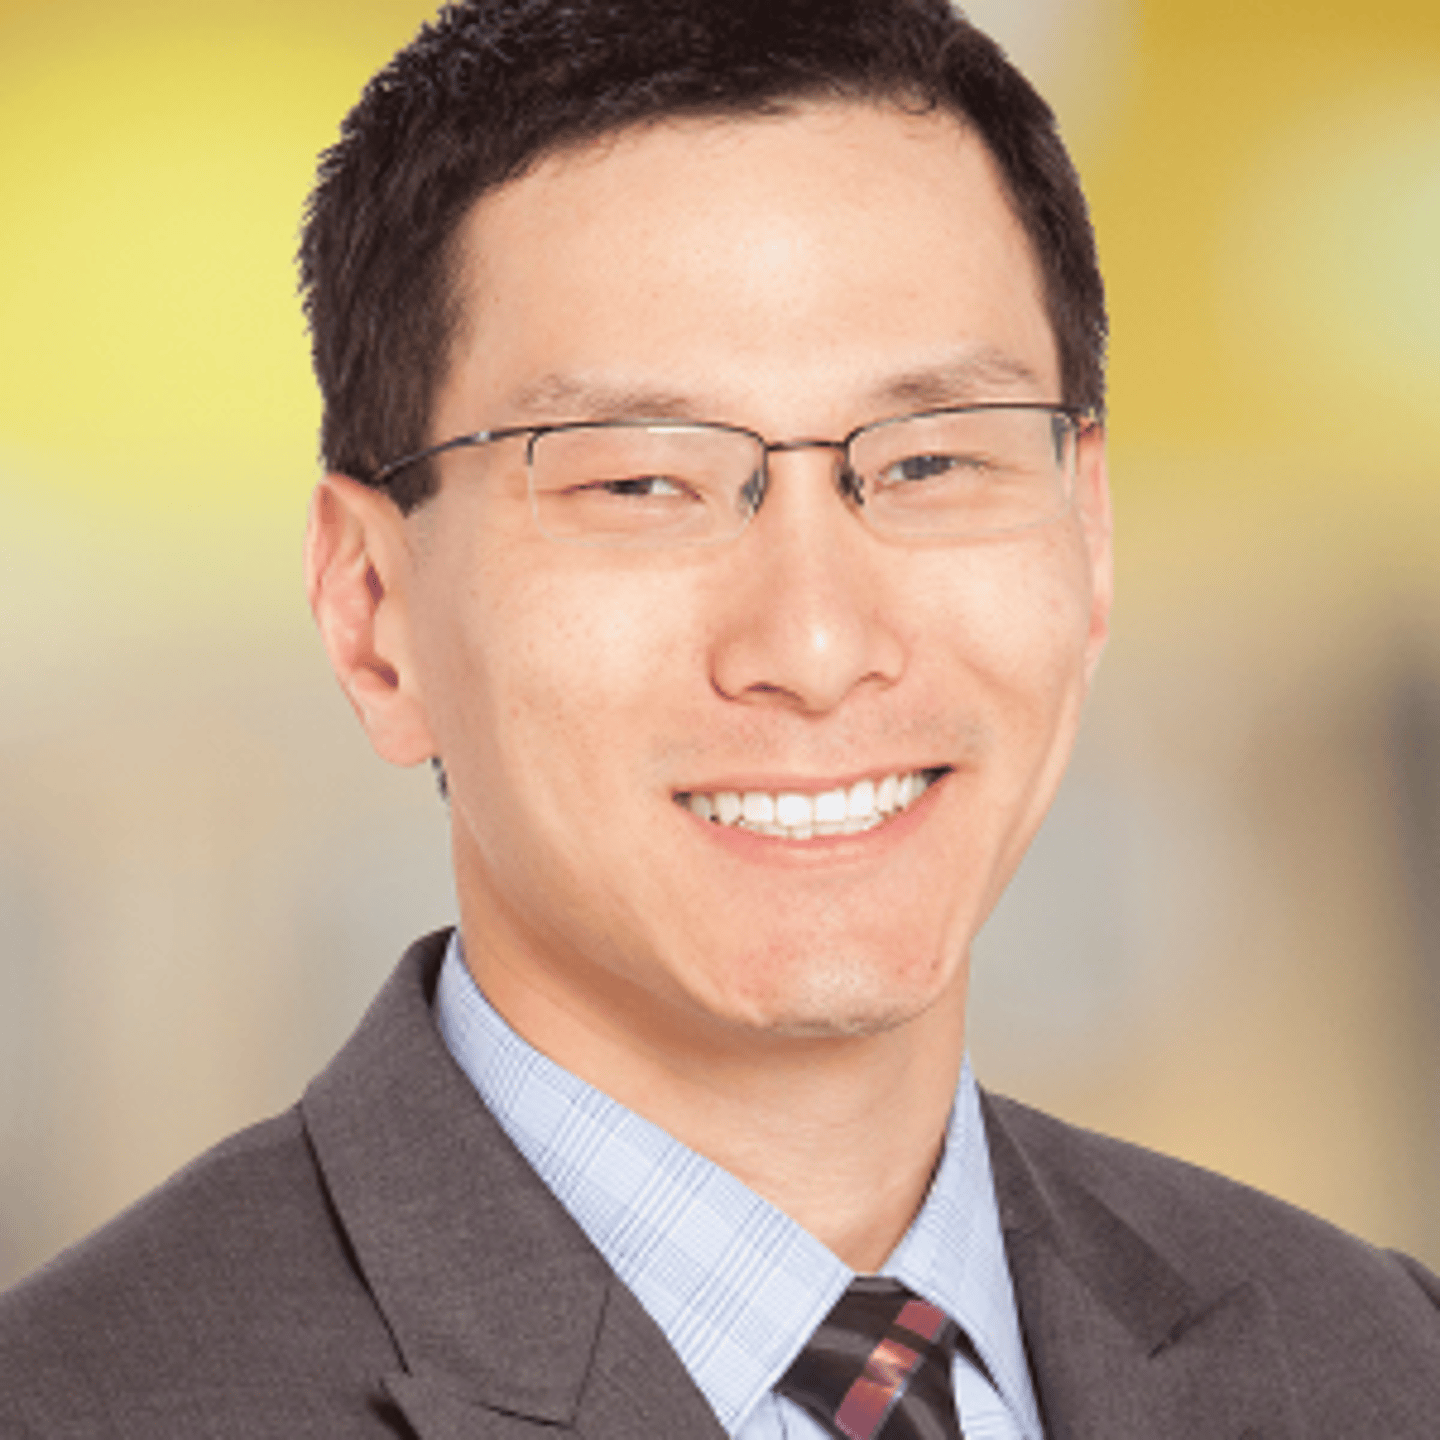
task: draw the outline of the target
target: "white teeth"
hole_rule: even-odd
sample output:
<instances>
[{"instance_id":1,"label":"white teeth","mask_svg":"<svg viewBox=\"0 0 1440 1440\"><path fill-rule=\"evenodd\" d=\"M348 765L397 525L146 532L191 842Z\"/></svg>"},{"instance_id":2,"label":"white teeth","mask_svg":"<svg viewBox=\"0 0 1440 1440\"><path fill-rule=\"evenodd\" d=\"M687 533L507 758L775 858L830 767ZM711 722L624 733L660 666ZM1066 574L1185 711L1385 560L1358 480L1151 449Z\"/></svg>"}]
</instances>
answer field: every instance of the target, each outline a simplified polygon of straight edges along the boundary
<instances>
[{"instance_id":1,"label":"white teeth","mask_svg":"<svg viewBox=\"0 0 1440 1440\"><path fill-rule=\"evenodd\" d=\"M847 799L847 817L853 819L865 817L876 809L875 799L876 795L875 786L870 779L858 781L850 790Z\"/></svg>"},{"instance_id":2,"label":"white teeth","mask_svg":"<svg viewBox=\"0 0 1440 1440\"><path fill-rule=\"evenodd\" d=\"M775 822L788 829L804 827L811 825L815 817L810 798L799 793L785 792L778 795L775 807Z\"/></svg>"},{"instance_id":3,"label":"white teeth","mask_svg":"<svg viewBox=\"0 0 1440 1440\"><path fill-rule=\"evenodd\" d=\"M942 771L930 770L887 775L876 781L866 778L846 789L838 788L812 795L794 791L773 793L757 791L686 792L675 797L701 819L777 838L806 841L816 835L855 834L876 827L893 814L904 811L921 796Z\"/></svg>"},{"instance_id":4,"label":"white teeth","mask_svg":"<svg viewBox=\"0 0 1440 1440\"><path fill-rule=\"evenodd\" d=\"M773 824L775 819L775 801L773 796L765 792L746 792L741 799L743 820L749 824L757 826Z\"/></svg>"},{"instance_id":5,"label":"white teeth","mask_svg":"<svg viewBox=\"0 0 1440 1440\"><path fill-rule=\"evenodd\" d=\"M716 818L722 825L733 825L740 819L743 809L740 797L734 792L721 792L713 797Z\"/></svg>"}]
</instances>

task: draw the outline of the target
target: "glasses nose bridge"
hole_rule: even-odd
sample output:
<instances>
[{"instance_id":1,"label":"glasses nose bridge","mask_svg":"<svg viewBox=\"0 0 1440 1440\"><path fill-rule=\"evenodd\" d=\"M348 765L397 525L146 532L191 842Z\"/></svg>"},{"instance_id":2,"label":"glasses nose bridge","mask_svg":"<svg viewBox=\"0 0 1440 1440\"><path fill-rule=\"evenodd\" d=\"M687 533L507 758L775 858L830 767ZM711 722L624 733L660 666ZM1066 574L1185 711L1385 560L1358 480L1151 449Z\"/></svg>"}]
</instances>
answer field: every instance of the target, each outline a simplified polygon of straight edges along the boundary
<instances>
[{"instance_id":1,"label":"glasses nose bridge","mask_svg":"<svg viewBox=\"0 0 1440 1440\"><path fill-rule=\"evenodd\" d=\"M817 449L829 449L843 454L848 447L846 441L841 440L814 438L798 438L794 439L762 442L766 457L772 454Z\"/></svg>"},{"instance_id":2,"label":"glasses nose bridge","mask_svg":"<svg viewBox=\"0 0 1440 1440\"><path fill-rule=\"evenodd\" d=\"M762 463L760 476L754 478L759 480L758 493L754 494L750 512L752 518L770 489L770 459L772 455L795 453L816 450L827 450L833 452L839 462L835 477L841 489L848 496L851 487L847 483L849 447L848 440L801 437L792 439L773 441L761 441Z\"/></svg>"}]
</instances>

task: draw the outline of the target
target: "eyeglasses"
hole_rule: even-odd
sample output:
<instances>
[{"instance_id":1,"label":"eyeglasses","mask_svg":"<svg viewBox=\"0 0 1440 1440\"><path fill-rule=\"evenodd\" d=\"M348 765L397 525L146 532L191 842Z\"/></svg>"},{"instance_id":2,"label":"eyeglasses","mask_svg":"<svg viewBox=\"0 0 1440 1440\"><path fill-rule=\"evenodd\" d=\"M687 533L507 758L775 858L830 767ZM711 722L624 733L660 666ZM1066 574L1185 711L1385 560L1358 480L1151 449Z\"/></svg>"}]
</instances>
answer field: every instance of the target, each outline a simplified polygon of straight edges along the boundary
<instances>
[{"instance_id":1,"label":"eyeglasses","mask_svg":"<svg viewBox=\"0 0 1440 1440\"><path fill-rule=\"evenodd\" d=\"M833 450L838 458L836 485L858 517L880 536L904 540L974 539L1021 530L1058 519L1072 501L1078 437L1097 422L1091 412L1042 403L1010 402L941 409L870 423L837 440L768 441L750 429L721 423L669 421L593 421L481 431L451 439L384 466L371 477L380 486L405 468L435 457L464 457L480 448L522 438L530 506L540 531L558 541L605 546L668 547L719 543L737 536L762 505L770 485L769 455L812 449Z\"/></svg>"}]
</instances>

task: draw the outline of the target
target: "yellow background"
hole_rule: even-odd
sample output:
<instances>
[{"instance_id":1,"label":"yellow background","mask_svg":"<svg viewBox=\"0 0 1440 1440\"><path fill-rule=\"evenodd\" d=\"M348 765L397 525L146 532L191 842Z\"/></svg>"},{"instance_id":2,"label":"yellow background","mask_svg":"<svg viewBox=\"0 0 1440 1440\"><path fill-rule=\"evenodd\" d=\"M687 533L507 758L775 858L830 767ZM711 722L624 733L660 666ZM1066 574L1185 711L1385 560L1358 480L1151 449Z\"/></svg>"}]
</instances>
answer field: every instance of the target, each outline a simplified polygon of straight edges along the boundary
<instances>
[{"instance_id":1,"label":"yellow background","mask_svg":"<svg viewBox=\"0 0 1440 1440\"><path fill-rule=\"evenodd\" d=\"M1440 1264L1440 412L1440 11L1432 1L1001 0L974 6L1055 99L1091 196L1113 308L1112 433L1120 551L1119 623L1071 782L1016 888L979 948L972 1042L981 1078L1067 1115L1220 1168ZM298 577L298 545L319 423L291 263L313 164L365 79L429 11L399 0L254 0L242 10L156 0L0 3L0 1182L0 1282L18 1275L237 1125L287 1104L348 1030L405 939L452 916L442 813L425 774L389 772L366 751L311 636Z\"/></svg>"}]
</instances>

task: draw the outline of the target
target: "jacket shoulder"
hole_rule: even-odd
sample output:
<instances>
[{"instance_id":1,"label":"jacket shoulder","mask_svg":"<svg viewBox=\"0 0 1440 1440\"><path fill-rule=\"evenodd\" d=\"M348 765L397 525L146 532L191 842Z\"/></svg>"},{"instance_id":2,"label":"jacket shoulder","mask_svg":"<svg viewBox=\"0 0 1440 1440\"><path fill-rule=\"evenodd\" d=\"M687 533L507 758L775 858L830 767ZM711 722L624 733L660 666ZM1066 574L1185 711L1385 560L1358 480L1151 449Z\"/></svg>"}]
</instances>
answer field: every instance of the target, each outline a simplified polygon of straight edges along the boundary
<instances>
[{"instance_id":1,"label":"jacket shoulder","mask_svg":"<svg viewBox=\"0 0 1440 1440\"><path fill-rule=\"evenodd\" d=\"M1367 1243L1312 1215L1213 1172L1060 1122L1026 1106L986 1095L985 1114L1007 1247L1037 1243L1056 1256L1153 1346L1162 1348L1245 1295L1265 1314L1278 1349L1248 1353L1243 1363L1258 1373L1275 1357L1271 1382L1293 1394L1310 1433L1428 1434L1440 1399L1440 1282L1418 1262Z\"/></svg>"},{"instance_id":2,"label":"jacket shoulder","mask_svg":"<svg viewBox=\"0 0 1440 1440\"><path fill-rule=\"evenodd\" d=\"M1179 1272L1216 1277L1256 1278L1261 1273L1273 1281L1344 1288L1367 1282L1391 1290L1398 1299L1440 1312L1440 1281L1416 1260L1378 1248L1293 1205L1202 1167L1067 1123L1015 1101L986 1094L993 1146L997 1135L1022 1157L1030 1180L1063 1214L1081 1193L1101 1201L1167 1257Z\"/></svg>"},{"instance_id":3,"label":"jacket shoulder","mask_svg":"<svg viewBox=\"0 0 1440 1440\"><path fill-rule=\"evenodd\" d=\"M373 1376L395 1364L393 1348L335 1225L298 1111L293 1110L223 1141L89 1238L72 1247L0 1298L0 1429L7 1435L264 1434L283 1421L306 1434L301 1415L323 1402L313 1395L317 1374L335 1378L337 1390L373 1388ZM238 1428L225 1428L224 1413L249 1416ZM204 1420L189 1411L203 1405Z\"/></svg>"}]
</instances>

